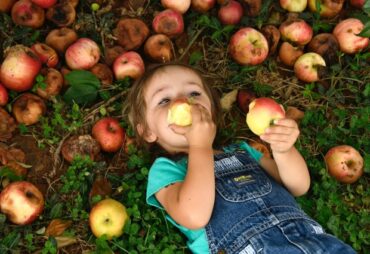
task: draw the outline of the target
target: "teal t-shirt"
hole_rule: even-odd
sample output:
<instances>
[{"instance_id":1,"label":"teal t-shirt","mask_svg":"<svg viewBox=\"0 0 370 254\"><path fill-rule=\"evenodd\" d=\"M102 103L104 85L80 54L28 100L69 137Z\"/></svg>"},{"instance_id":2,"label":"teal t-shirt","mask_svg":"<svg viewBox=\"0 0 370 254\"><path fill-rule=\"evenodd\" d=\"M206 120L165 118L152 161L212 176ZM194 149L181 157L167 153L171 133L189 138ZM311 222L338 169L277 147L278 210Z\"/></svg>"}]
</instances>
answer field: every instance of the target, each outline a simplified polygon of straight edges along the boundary
<instances>
[{"instance_id":1,"label":"teal t-shirt","mask_svg":"<svg viewBox=\"0 0 370 254\"><path fill-rule=\"evenodd\" d=\"M164 209L160 203L156 200L155 193L161 189L173 183L183 181L185 177L187 169L187 158L185 157L177 161L174 161L164 157L158 157L151 167L149 172L147 188L146 199L147 203L160 209ZM184 227L175 222L167 213L165 218L170 221L174 225L188 238L187 246L193 253L200 254L209 253L209 252L205 229L192 230ZM261 159L262 155L260 152L251 147L247 143L243 142L238 145L238 147L250 153L251 156L258 161ZM224 152L229 152L230 148L224 148Z\"/></svg>"}]
</instances>

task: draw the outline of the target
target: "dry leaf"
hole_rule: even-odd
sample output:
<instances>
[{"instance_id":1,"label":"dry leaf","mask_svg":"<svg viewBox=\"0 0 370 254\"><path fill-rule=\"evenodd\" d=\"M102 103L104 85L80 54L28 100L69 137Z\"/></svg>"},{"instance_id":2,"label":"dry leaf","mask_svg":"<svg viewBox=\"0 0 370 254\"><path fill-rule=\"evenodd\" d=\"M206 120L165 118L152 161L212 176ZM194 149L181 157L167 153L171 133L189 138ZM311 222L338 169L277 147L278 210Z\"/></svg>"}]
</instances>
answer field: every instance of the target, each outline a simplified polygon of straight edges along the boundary
<instances>
[{"instance_id":1,"label":"dry leaf","mask_svg":"<svg viewBox=\"0 0 370 254\"><path fill-rule=\"evenodd\" d=\"M296 121L298 121L304 118L304 112L295 107L288 106L286 112L286 118L288 118L292 119Z\"/></svg>"},{"instance_id":2,"label":"dry leaf","mask_svg":"<svg viewBox=\"0 0 370 254\"><path fill-rule=\"evenodd\" d=\"M53 219L48 226L45 232L45 235L48 236L60 236L72 223L73 222L69 220ZM58 246L59 248L59 243Z\"/></svg>"},{"instance_id":3,"label":"dry leaf","mask_svg":"<svg viewBox=\"0 0 370 254\"><path fill-rule=\"evenodd\" d=\"M57 248L61 248L64 247L77 243L77 239L78 238L74 237L58 236L54 238L57 242Z\"/></svg>"},{"instance_id":4,"label":"dry leaf","mask_svg":"<svg viewBox=\"0 0 370 254\"><path fill-rule=\"evenodd\" d=\"M108 180L108 179L101 176L98 176L95 180L93 184L89 195L90 199L91 200L93 196L99 195L104 198L104 197L109 196L112 192L112 188L111 184Z\"/></svg>"},{"instance_id":5,"label":"dry leaf","mask_svg":"<svg viewBox=\"0 0 370 254\"><path fill-rule=\"evenodd\" d=\"M235 89L230 92L223 95L221 99L221 106L223 110L229 111L231 108L234 102L236 101L237 97L238 90L236 89Z\"/></svg>"}]
</instances>

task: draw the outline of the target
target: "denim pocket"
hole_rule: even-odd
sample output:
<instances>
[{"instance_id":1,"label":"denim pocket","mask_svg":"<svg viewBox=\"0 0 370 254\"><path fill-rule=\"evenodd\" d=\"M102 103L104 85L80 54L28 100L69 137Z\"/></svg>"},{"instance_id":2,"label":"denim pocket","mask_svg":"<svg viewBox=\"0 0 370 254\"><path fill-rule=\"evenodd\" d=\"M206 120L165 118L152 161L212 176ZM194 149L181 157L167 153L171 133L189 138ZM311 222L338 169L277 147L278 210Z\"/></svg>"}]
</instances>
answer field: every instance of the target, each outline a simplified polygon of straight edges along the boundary
<instances>
[{"instance_id":1,"label":"denim pocket","mask_svg":"<svg viewBox=\"0 0 370 254\"><path fill-rule=\"evenodd\" d=\"M226 200L232 202L243 202L260 197L266 195L271 192L272 186L270 181L263 169L258 166L258 164L253 164L244 165L239 162L233 163L232 158L228 158L232 163L228 162L227 170L216 170L216 189L219 194ZM216 164L216 168L222 168L222 166ZM222 160L220 163L223 164Z\"/></svg>"}]
</instances>

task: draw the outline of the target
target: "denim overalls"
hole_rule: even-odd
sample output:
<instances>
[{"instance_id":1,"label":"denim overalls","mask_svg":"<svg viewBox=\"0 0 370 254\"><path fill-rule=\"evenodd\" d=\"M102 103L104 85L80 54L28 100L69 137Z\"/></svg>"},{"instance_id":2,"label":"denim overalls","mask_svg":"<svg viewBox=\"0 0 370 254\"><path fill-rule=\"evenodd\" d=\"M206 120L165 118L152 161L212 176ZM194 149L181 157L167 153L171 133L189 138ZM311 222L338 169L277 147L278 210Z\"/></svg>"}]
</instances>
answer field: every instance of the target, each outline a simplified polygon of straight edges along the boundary
<instances>
[{"instance_id":1,"label":"denim overalls","mask_svg":"<svg viewBox=\"0 0 370 254\"><path fill-rule=\"evenodd\" d=\"M298 206L294 198L287 190L270 178L254 159L246 152L233 152L215 155L216 197L213 214L206 228L207 239L209 244L210 253L244 254L265 253L283 254L298 253L328 253L332 254L355 253L352 248L333 236L325 233L320 225L305 214Z\"/></svg>"}]
</instances>

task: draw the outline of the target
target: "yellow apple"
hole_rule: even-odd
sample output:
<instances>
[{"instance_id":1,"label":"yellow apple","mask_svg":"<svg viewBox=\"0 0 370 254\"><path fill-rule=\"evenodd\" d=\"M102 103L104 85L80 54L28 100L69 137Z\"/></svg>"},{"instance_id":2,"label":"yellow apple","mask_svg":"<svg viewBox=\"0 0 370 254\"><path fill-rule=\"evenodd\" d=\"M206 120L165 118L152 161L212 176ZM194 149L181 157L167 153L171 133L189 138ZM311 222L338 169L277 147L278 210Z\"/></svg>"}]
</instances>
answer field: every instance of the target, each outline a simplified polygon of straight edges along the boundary
<instances>
[{"instance_id":1,"label":"yellow apple","mask_svg":"<svg viewBox=\"0 0 370 254\"><path fill-rule=\"evenodd\" d=\"M246 117L246 122L251 131L257 135L260 135L264 133L266 128L268 128L273 121L273 120L280 119L285 117L285 112L283 107L272 99L270 98L262 97L254 100L249 104L249 111Z\"/></svg>"},{"instance_id":2,"label":"yellow apple","mask_svg":"<svg viewBox=\"0 0 370 254\"><path fill-rule=\"evenodd\" d=\"M93 233L97 238L103 235L107 235L107 239L111 239L114 237L118 237L122 235L124 226L128 218L128 214L127 214L125 206L119 202L113 199L108 198L101 201L96 204L91 210L89 216L89 221L90 227Z\"/></svg>"},{"instance_id":3,"label":"yellow apple","mask_svg":"<svg viewBox=\"0 0 370 254\"><path fill-rule=\"evenodd\" d=\"M181 126L187 126L192 124L191 105L185 100L176 100L170 107L168 111L168 113L167 120L168 124L173 124Z\"/></svg>"}]
</instances>

